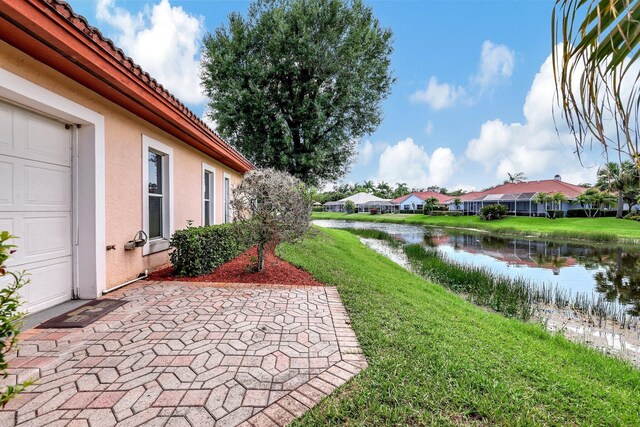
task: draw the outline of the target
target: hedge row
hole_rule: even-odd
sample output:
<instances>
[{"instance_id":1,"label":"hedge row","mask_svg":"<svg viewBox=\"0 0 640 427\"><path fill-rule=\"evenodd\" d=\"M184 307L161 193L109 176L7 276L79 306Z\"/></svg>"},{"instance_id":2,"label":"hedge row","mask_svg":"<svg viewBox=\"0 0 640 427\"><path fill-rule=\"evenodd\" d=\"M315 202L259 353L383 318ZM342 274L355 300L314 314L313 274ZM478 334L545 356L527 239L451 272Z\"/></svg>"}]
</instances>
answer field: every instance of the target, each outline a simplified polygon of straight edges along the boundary
<instances>
[{"instance_id":1,"label":"hedge row","mask_svg":"<svg viewBox=\"0 0 640 427\"><path fill-rule=\"evenodd\" d=\"M171 238L170 245L173 250L170 254L170 259L176 274L180 276L197 276L207 274L224 263L229 261L245 251L247 247L241 243L232 223L205 227L189 227L185 229L176 231Z\"/></svg>"},{"instance_id":2,"label":"hedge row","mask_svg":"<svg viewBox=\"0 0 640 427\"><path fill-rule=\"evenodd\" d=\"M572 218L577 218L592 217L591 213L595 212L595 209L591 210L587 209L570 209L567 213L567 217ZM613 210L600 210L594 217L615 217L617 212L614 208ZM627 215L629 212L624 210L623 215ZM589 212L589 215L586 213Z\"/></svg>"}]
</instances>

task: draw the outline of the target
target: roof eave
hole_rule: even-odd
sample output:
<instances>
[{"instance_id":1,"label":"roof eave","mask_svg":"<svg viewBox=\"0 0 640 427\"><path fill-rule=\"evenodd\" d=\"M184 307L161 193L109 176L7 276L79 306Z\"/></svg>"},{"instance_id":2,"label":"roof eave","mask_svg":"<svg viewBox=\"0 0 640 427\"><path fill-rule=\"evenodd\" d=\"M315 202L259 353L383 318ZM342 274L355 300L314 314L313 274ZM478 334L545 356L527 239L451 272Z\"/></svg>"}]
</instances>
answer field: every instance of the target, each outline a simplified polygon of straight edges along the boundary
<instances>
[{"instance_id":1,"label":"roof eave","mask_svg":"<svg viewBox=\"0 0 640 427\"><path fill-rule=\"evenodd\" d=\"M87 25L85 20L73 14L68 5L54 0L39 1L35 0L22 0L18 1L0 0L0 38L13 46L68 77L220 162L241 173L255 168L251 163L215 134L195 115L146 73L121 51L117 49L95 29Z\"/></svg>"}]
</instances>

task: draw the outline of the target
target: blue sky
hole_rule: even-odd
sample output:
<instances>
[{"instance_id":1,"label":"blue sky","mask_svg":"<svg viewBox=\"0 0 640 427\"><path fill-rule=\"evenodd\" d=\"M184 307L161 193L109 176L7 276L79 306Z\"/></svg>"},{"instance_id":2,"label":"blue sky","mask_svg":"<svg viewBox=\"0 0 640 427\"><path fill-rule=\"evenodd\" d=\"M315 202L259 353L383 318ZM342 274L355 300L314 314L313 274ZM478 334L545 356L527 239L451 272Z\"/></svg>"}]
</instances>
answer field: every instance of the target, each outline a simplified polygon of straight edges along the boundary
<instances>
[{"instance_id":1,"label":"blue sky","mask_svg":"<svg viewBox=\"0 0 640 427\"><path fill-rule=\"evenodd\" d=\"M501 182L508 172L523 172L531 179L548 179L559 173L568 182L593 182L597 164L603 160L599 153L587 153L584 168L575 156L572 140L563 128L556 134L552 110L554 88L549 57L551 51L550 30L552 1L535 0L467 1L453 0L433 1L388 0L369 2L379 20L394 33L393 73L397 80L391 95L383 104L384 121L374 134L364 137L358 146L360 155L343 181L352 182L367 180L407 183L411 187L443 186L447 188L479 189ZM197 73L202 35L225 23L231 11L246 12L249 1L163 0L70 0L73 10L83 15L198 114L203 114L207 100L199 93Z\"/></svg>"}]
</instances>

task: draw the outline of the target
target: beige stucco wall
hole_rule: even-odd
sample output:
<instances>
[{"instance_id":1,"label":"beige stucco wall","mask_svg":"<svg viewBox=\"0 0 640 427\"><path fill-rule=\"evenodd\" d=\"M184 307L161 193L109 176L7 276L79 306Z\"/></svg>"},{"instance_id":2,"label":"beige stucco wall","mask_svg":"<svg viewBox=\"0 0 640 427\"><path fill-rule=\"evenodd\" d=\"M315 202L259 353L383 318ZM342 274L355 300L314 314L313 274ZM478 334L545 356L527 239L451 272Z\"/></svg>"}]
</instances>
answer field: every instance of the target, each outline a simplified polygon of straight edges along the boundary
<instances>
[{"instance_id":1,"label":"beige stucco wall","mask_svg":"<svg viewBox=\"0 0 640 427\"><path fill-rule=\"evenodd\" d=\"M203 162L215 167L215 191L214 195L215 223L223 223L223 180L225 172L231 176L232 185L240 180L240 174L161 130L77 83L1 41L0 42L0 63L3 68L15 74L97 112L105 117L105 169L106 245L116 245L116 250L105 251L107 273L106 282L108 288L132 279L145 270L153 271L169 263L168 251L142 256L142 250L124 251L123 245L134 237L137 231L143 228L142 169L142 134L146 135L173 148L173 192L174 229L186 228L188 220L193 220L195 225L202 225L202 166Z\"/></svg>"}]
</instances>

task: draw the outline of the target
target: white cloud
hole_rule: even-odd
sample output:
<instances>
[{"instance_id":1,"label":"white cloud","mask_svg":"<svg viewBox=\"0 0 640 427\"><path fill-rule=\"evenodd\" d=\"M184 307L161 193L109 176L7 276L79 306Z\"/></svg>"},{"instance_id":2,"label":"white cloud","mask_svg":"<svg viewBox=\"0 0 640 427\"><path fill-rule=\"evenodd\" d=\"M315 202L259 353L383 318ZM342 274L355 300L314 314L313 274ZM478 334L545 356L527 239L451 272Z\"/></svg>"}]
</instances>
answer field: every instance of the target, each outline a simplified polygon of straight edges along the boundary
<instances>
[{"instance_id":1,"label":"white cloud","mask_svg":"<svg viewBox=\"0 0 640 427\"><path fill-rule=\"evenodd\" d=\"M596 171L595 167L585 168L581 166L576 155L573 139L563 127L561 117L554 122L553 111L555 88L551 56L549 56L535 77L523 107L525 123L506 123L498 119L485 122L480 129L479 136L469 141L466 152L467 158L483 165L486 173L493 172L495 180L505 180L507 173L523 172L531 179L549 179L559 172L565 180L577 183L593 181ZM592 166L599 162L599 153L584 153L585 164ZM559 135L556 129L556 122L559 126Z\"/></svg>"},{"instance_id":2,"label":"white cloud","mask_svg":"<svg viewBox=\"0 0 640 427\"><path fill-rule=\"evenodd\" d=\"M369 164L374 155L374 147L371 141L367 140L359 145L358 150L358 158L357 165L363 166Z\"/></svg>"},{"instance_id":3,"label":"white cloud","mask_svg":"<svg viewBox=\"0 0 640 427\"><path fill-rule=\"evenodd\" d=\"M201 118L203 122L209 126L212 130L217 131L218 125L217 121L216 121L210 116L211 112L210 107L206 106L203 111L202 116Z\"/></svg>"},{"instance_id":4,"label":"white cloud","mask_svg":"<svg viewBox=\"0 0 640 427\"><path fill-rule=\"evenodd\" d=\"M434 111L452 107L460 103L474 104L483 92L501 82L511 77L515 64L515 53L505 45L495 44L487 40L482 44L479 67L475 75L470 78L470 83L467 87L446 83L439 83L435 76L431 77L426 89L414 92L409 99L415 102L427 103ZM472 92L479 92L475 96Z\"/></svg>"},{"instance_id":5,"label":"white cloud","mask_svg":"<svg viewBox=\"0 0 640 427\"><path fill-rule=\"evenodd\" d=\"M433 122L430 120L429 120L425 128L425 132L427 136L429 136L433 133L434 127Z\"/></svg>"},{"instance_id":6,"label":"white cloud","mask_svg":"<svg viewBox=\"0 0 640 427\"><path fill-rule=\"evenodd\" d=\"M475 82L480 85L481 89L483 90L492 85L497 83L501 80L511 77L515 63L515 53L505 45L501 45L495 44L488 40L482 44L481 54L481 58L478 72L474 78Z\"/></svg>"},{"instance_id":7,"label":"white cloud","mask_svg":"<svg viewBox=\"0 0 640 427\"><path fill-rule=\"evenodd\" d=\"M437 148L430 156L422 146L415 144L412 138L407 138L394 145L388 146L380 156L378 173L375 181L385 181L390 183L405 182L411 187L427 187L432 185L445 186L453 175L456 164L455 156L449 148Z\"/></svg>"},{"instance_id":8,"label":"white cloud","mask_svg":"<svg viewBox=\"0 0 640 427\"><path fill-rule=\"evenodd\" d=\"M114 37L116 43L129 56L154 78L183 102L193 104L202 104L206 99L202 93L199 76L200 60L200 41L204 32L204 18L191 15L184 11L182 7L172 7L169 0L162 0L158 3L145 7L143 11L135 15L115 5L115 0L98 0L96 14L99 20L105 21L115 29L116 33Z\"/></svg>"},{"instance_id":9,"label":"white cloud","mask_svg":"<svg viewBox=\"0 0 640 427\"><path fill-rule=\"evenodd\" d=\"M453 106L466 95L464 87L452 85L445 83L438 83L436 76L430 78L427 88L423 90L419 90L411 95L411 100L417 102L425 103L435 110L439 110Z\"/></svg>"},{"instance_id":10,"label":"white cloud","mask_svg":"<svg viewBox=\"0 0 640 427\"><path fill-rule=\"evenodd\" d=\"M458 184L453 186L452 187L451 185L450 190L456 191L454 190L461 190L465 192L472 192L477 190L477 187L473 185L463 184Z\"/></svg>"}]
</instances>

